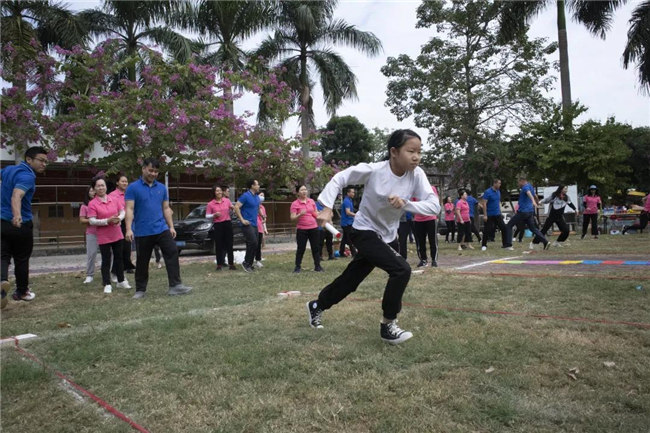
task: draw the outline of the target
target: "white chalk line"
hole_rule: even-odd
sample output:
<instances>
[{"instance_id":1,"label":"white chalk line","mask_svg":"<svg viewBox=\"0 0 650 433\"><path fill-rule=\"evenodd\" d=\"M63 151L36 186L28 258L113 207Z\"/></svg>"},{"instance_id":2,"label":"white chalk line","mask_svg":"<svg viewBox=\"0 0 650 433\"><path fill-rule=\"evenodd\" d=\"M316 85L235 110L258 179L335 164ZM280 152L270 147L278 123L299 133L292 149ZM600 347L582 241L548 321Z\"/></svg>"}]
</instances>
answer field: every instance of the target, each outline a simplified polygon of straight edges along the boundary
<instances>
[{"instance_id":1,"label":"white chalk line","mask_svg":"<svg viewBox=\"0 0 650 433\"><path fill-rule=\"evenodd\" d=\"M513 257L499 258L481 262L477 263L476 263L454 268L457 270L462 270L480 266L496 262L496 261L509 260L520 258L522 257L520 256L517 256Z\"/></svg>"}]
</instances>

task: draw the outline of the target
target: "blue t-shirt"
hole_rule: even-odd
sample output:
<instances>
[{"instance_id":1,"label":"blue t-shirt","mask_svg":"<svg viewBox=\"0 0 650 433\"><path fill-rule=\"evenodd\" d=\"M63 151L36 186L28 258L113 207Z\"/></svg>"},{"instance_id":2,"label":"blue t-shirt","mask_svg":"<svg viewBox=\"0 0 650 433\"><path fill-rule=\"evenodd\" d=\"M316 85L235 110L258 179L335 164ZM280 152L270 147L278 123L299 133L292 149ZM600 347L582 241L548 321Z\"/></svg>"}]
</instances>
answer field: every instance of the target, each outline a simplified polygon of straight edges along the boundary
<instances>
[{"instance_id":1,"label":"blue t-shirt","mask_svg":"<svg viewBox=\"0 0 650 433\"><path fill-rule=\"evenodd\" d=\"M240 196L238 200L242 205L240 211L243 218L249 221L251 226L257 227L257 222L259 207L260 203L259 196L252 194L249 190Z\"/></svg>"},{"instance_id":2,"label":"blue t-shirt","mask_svg":"<svg viewBox=\"0 0 650 433\"><path fill-rule=\"evenodd\" d=\"M321 203L316 200L315 202L316 204L317 211L321 212L324 208L324 207ZM323 228L319 223L318 230L322 231L323 229Z\"/></svg>"},{"instance_id":3,"label":"blue t-shirt","mask_svg":"<svg viewBox=\"0 0 650 433\"><path fill-rule=\"evenodd\" d=\"M125 201L134 201L134 211L133 230L134 236L138 237L156 235L161 233L169 229L164 217L162 206L164 201L169 201L168 191L165 185L155 180L151 186L150 186L141 178L128 185L125 194Z\"/></svg>"},{"instance_id":4,"label":"blue t-shirt","mask_svg":"<svg viewBox=\"0 0 650 433\"><path fill-rule=\"evenodd\" d=\"M534 212L533 202L527 194L529 190L533 195L535 194L533 186L529 183L526 183L521 189L518 202L518 212L523 213L530 213Z\"/></svg>"},{"instance_id":5,"label":"blue t-shirt","mask_svg":"<svg viewBox=\"0 0 650 433\"><path fill-rule=\"evenodd\" d=\"M473 197L474 196L468 195L466 200L469 206L469 210L470 218L474 218L474 211L478 203L478 200Z\"/></svg>"},{"instance_id":6,"label":"blue t-shirt","mask_svg":"<svg viewBox=\"0 0 650 433\"><path fill-rule=\"evenodd\" d=\"M355 218L346 214L346 209L350 209L350 212L354 212L354 208L352 199L348 195L343 200L341 210L341 227L349 226L353 224Z\"/></svg>"},{"instance_id":7,"label":"blue t-shirt","mask_svg":"<svg viewBox=\"0 0 650 433\"><path fill-rule=\"evenodd\" d=\"M11 204L11 199L14 189L24 190L25 194L21 201L21 217L24 223L33 219L31 207L31 203L35 190L35 183L36 175L32 168L24 161L18 165L8 166L1 170L2 182L2 186L0 191L1 199L1 220L12 221L13 215Z\"/></svg>"},{"instance_id":8,"label":"blue t-shirt","mask_svg":"<svg viewBox=\"0 0 650 433\"><path fill-rule=\"evenodd\" d=\"M411 221L413 218L413 213L409 212L405 212L405 215L406 221Z\"/></svg>"},{"instance_id":9,"label":"blue t-shirt","mask_svg":"<svg viewBox=\"0 0 650 433\"><path fill-rule=\"evenodd\" d=\"M488 216L496 216L501 215L500 202L501 202L500 197L500 190L495 190L490 186L483 194L483 199L486 201L487 213Z\"/></svg>"}]
</instances>

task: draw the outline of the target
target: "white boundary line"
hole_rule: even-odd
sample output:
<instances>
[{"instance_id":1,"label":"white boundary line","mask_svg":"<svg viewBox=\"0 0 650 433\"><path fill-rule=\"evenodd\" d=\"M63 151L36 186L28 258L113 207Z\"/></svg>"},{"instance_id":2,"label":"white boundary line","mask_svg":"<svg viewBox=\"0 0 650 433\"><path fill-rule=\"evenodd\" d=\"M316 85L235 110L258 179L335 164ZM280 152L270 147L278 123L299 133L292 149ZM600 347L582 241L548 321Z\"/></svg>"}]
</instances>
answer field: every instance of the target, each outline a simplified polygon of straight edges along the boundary
<instances>
[{"instance_id":1,"label":"white boundary line","mask_svg":"<svg viewBox=\"0 0 650 433\"><path fill-rule=\"evenodd\" d=\"M455 268L457 270L461 270L468 269L474 267L481 266L495 262L495 261L510 260L518 258L521 258L521 256L515 256L517 257L513 257L499 258L487 261L480 262L467 265Z\"/></svg>"}]
</instances>

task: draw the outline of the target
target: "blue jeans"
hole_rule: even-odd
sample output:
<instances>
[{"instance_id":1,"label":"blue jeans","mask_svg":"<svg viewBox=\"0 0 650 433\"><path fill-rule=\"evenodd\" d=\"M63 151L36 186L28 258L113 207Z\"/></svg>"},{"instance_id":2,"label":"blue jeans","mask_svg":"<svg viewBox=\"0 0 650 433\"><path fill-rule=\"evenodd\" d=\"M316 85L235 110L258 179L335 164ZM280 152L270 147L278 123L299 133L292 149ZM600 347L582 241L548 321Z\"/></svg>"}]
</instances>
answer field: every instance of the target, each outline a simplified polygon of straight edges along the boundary
<instances>
[{"instance_id":1,"label":"blue jeans","mask_svg":"<svg viewBox=\"0 0 650 433\"><path fill-rule=\"evenodd\" d=\"M518 212L511 218L506 227L507 236L506 241L505 247L512 247L512 227L516 225L521 222L528 227L531 232L535 235L535 240L536 240L545 244L548 242L537 226L534 216L534 212Z\"/></svg>"}]
</instances>

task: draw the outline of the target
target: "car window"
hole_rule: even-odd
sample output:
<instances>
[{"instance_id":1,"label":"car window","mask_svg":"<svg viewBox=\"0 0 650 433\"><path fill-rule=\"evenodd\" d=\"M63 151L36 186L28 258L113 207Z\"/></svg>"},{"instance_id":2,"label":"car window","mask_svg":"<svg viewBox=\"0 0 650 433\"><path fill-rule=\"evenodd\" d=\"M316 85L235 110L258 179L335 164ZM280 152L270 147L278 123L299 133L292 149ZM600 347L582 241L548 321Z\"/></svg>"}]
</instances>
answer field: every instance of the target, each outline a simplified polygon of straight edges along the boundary
<instances>
[{"instance_id":1,"label":"car window","mask_svg":"<svg viewBox=\"0 0 650 433\"><path fill-rule=\"evenodd\" d=\"M205 218L205 213L206 207L204 206L199 206L193 210L187 215L186 219L196 219Z\"/></svg>"}]
</instances>

